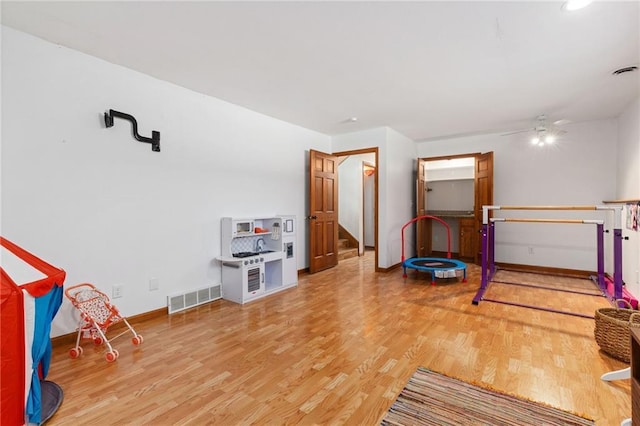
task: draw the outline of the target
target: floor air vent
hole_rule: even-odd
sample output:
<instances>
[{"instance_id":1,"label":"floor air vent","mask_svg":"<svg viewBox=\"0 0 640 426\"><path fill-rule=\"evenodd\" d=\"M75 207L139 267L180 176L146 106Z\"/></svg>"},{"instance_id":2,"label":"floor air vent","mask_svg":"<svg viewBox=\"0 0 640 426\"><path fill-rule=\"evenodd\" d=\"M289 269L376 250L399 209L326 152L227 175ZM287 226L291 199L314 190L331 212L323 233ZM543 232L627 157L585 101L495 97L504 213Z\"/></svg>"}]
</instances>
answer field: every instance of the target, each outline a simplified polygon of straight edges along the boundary
<instances>
[{"instance_id":1,"label":"floor air vent","mask_svg":"<svg viewBox=\"0 0 640 426\"><path fill-rule=\"evenodd\" d=\"M217 285L212 287L209 287L171 296L168 296L168 310L170 314L194 307L221 298L221 285Z\"/></svg>"}]
</instances>

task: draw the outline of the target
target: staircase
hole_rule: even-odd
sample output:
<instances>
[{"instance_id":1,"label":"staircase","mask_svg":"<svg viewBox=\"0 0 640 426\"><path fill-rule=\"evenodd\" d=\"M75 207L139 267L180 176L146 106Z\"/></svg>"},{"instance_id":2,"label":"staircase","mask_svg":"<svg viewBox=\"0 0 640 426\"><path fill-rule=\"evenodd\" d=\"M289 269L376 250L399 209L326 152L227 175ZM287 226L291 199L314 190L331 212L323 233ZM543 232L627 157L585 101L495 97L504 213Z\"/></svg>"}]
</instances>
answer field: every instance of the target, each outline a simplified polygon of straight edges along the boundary
<instances>
[{"instance_id":1,"label":"staircase","mask_svg":"<svg viewBox=\"0 0 640 426\"><path fill-rule=\"evenodd\" d=\"M354 257L356 257L359 255L358 250L358 244L356 240L346 231L339 225L338 253L338 261L340 261Z\"/></svg>"}]
</instances>

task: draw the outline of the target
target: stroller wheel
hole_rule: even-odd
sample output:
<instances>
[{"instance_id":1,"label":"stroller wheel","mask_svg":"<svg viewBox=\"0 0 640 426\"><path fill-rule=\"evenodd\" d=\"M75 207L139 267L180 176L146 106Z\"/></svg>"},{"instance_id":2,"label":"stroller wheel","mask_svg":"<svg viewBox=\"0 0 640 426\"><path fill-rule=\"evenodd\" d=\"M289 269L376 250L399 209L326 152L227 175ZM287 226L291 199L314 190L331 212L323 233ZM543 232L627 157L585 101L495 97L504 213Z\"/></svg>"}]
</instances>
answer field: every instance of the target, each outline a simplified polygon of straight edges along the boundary
<instances>
[{"instance_id":1,"label":"stroller wheel","mask_svg":"<svg viewBox=\"0 0 640 426\"><path fill-rule=\"evenodd\" d=\"M112 362L116 361L119 356L119 355L118 351L114 349L112 352L108 352L105 354L105 358L107 362Z\"/></svg>"},{"instance_id":2,"label":"stroller wheel","mask_svg":"<svg viewBox=\"0 0 640 426\"><path fill-rule=\"evenodd\" d=\"M142 335L138 335L132 338L132 343L137 346L138 345L142 344L144 340Z\"/></svg>"},{"instance_id":3,"label":"stroller wheel","mask_svg":"<svg viewBox=\"0 0 640 426\"><path fill-rule=\"evenodd\" d=\"M94 344L97 346L102 345L104 342L102 338L103 337L98 336L93 339Z\"/></svg>"},{"instance_id":4,"label":"stroller wheel","mask_svg":"<svg viewBox=\"0 0 640 426\"><path fill-rule=\"evenodd\" d=\"M79 357L82 353L83 352L82 347L78 346L78 347L71 348L69 351L69 354L70 358L75 359Z\"/></svg>"}]
</instances>

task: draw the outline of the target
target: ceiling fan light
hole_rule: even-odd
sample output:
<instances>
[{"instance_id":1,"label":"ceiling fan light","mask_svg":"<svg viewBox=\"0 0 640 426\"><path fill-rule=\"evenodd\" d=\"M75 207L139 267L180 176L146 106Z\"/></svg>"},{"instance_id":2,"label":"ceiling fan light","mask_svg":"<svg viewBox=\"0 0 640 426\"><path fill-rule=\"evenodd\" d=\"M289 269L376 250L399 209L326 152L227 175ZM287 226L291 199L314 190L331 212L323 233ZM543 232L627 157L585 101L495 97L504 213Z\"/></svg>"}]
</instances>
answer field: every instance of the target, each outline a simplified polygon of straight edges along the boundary
<instances>
[{"instance_id":1,"label":"ceiling fan light","mask_svg":"<svg viewBox=\"0 0 640 426\"><path fill-rule=\"evenodd\" d=\"M547 135L545 138L545 142L548 144L550 144L554 142L555 141L555 137L552 135Z\"/></svg>"},{"instance_id":2,"label":"ceiling fan light","mask_svg":"<svg viewBox=\"0 0 640 426\"><path fill-rule=\"evenodd\" d=\"M536 136L531 139L531 143L535 145L537 145L541 142L539 137Z\"/></svg>"}]
</instances>

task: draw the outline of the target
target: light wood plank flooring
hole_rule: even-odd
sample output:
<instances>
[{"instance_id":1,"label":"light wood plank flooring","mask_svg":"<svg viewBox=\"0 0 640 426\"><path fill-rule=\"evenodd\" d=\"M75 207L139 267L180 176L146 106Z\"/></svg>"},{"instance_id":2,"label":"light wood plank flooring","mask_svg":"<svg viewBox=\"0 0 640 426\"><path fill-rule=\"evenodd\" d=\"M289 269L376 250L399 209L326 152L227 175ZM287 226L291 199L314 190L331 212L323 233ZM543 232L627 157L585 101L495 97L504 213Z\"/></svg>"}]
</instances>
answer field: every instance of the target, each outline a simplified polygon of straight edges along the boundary
<instances>
[{"instance_id":1,"label":"light wood plank flooring","mask_svg":"<svg viewBox=\"0 0 640 426\"><path fill-rule=\"evenodd\" d=\"M65 395L61 408L47 424L54 425L156 425L316 424L377 425L416 368L421 366L592 417L598 425L616 425L631 414L630 380L606 383L599 380L602 373L627 366L601 353L593 337L593 320L485 302L477 306L470 304L479 284L479 268L469 265L469 283L444 283L431 287L425 277L410 275L405 284L400 268L388 273L373 273L373 255L369 252L364 256L345 260L334 269L302 277L298 287L242 306L222 300L185 312L132 324L146 339L141 347L133 347L127 335L114 342L121 355L116 363L105 363L101 349L86 341L84 355L75 361L68 357L67 347L55 347L49 377L63 388ZM493 296L528 301L539 300L592 313L598 308L608 306L604 298L569 295L510 286L495 286ZM528 291L544 292L529 298Z\"/></svg>"}]
</instances>

